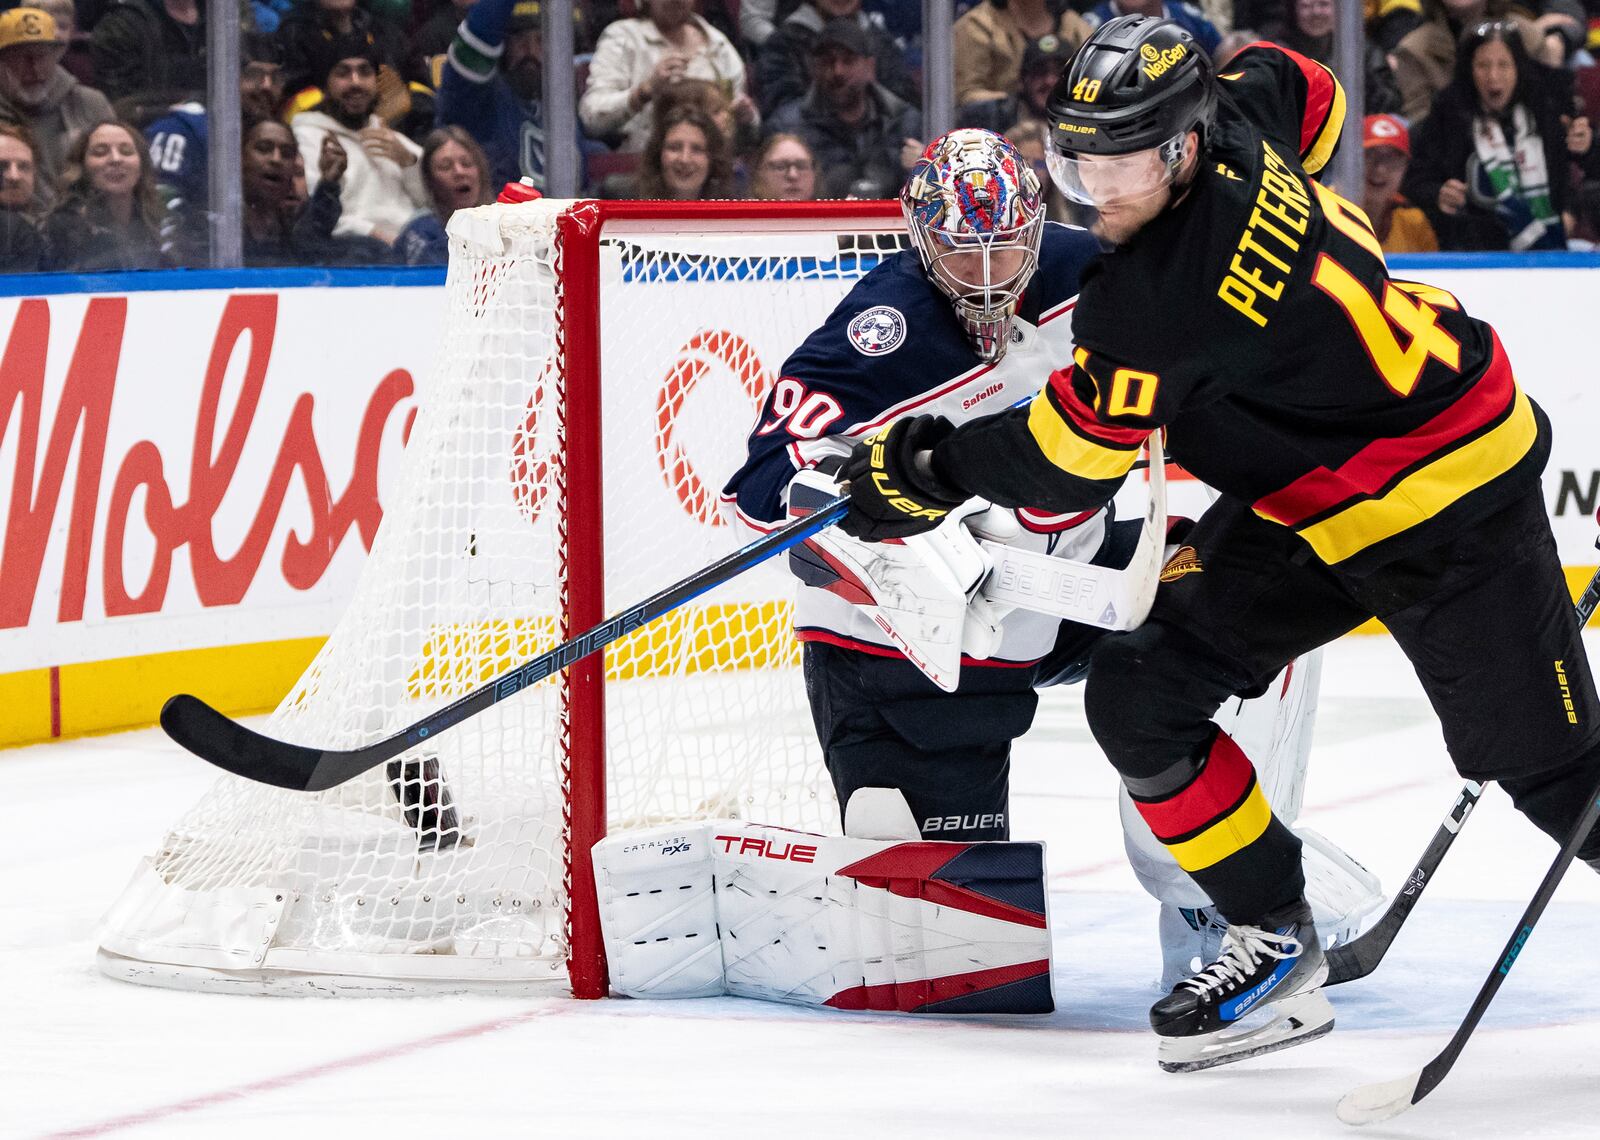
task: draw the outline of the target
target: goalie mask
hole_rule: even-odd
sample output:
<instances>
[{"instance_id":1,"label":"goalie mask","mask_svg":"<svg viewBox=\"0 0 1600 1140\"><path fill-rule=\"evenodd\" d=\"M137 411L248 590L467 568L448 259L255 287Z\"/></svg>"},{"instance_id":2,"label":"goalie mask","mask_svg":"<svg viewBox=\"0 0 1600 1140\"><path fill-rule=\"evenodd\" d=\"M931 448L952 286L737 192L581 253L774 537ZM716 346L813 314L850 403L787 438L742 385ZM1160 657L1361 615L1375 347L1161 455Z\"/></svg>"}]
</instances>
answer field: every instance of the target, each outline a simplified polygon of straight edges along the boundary
<instances>
[{"instance_id":1,"label":"goalie mask","mask_svg":"<svg viewBox=\"0 0 1600 1140\"><path fill-rule=\"evenodd\" d=\"M951 131L929 144L901 192L901 203L914 247L930 280L952 301L956 314L981 359L992 364L1005 354L1018 302L1037 266L1045 211L1040 186L1031 166L1005 138L986 130L967 128Z\"/></svg>"}]
</instances>

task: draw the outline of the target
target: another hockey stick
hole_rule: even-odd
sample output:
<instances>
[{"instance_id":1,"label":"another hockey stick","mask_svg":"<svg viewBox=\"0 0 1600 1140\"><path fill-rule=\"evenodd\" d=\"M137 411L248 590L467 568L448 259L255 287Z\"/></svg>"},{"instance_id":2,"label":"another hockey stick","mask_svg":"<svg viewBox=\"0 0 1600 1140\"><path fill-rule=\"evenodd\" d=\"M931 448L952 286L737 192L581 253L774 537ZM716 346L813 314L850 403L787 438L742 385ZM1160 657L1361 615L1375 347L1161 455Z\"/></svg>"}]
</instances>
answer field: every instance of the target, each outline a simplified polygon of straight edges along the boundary
<instances>
[{"instance_id":1,"label":"another hockey stick","mask_svg":"<svg viewBox=\"0 0 1600 1140\"><path fill-rule=\"evenodd\" d=\"M1464 786L1401 889L1377 923L1350 942L1328 950L1329 975L1326 985L1335 985L1365 977L1376 969L1420 898L1461 828L1481 797L1486 784L1469 781ZM1600 568L1596 569L1576 604L1575 610L1580 630L1586 625L1600 603Z\"/></svg>"},{"instance_id":2,"label":"another hockey stick","mask_svg":"<svg viewBox=\"0 0 1600 1140\"><path fill-rule=\"evenodd\" d=\"M1361 1086L1348 1094L1338 1103L1337 1114L1341 1121L1354 1125L1373 1123L1398 1115L1427 1096L1445 1078L1515 962L1582 843L1600 818L1600 786L1591 792L1587 808L1570 833L1527 908L1459 1028L1445 1049L1420 1070L1400 1079Z\"/></svg>"},{"instance_id":3,"label":"another hockey stick","mask_svg":"<svg viewBox=\"0 0 1600 1140\"><path fill-rule=\"evenodd\" d=\"M192 695L182 694L170 698L161 710L160 723L169 736L188 751L216 766L246 778L291 790L320 791L337 786L425 742L437 734L565 668L844 518L849 502L848 496L840 496L612 617L520 665L388 738L352 750L335 750L301 746L269 738L235 722Z\"/></svg>"}]
</instances>

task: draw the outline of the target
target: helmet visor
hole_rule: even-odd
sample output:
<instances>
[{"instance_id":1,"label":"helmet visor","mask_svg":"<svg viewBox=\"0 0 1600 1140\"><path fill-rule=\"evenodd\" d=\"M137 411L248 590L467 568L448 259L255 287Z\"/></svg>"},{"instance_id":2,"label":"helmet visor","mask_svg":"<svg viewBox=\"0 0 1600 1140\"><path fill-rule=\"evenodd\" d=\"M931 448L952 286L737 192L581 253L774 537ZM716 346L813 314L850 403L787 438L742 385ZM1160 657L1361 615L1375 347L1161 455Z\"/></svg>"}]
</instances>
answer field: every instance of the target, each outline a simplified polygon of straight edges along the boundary
<instances>
[{"instance_id":1,"label":"helmet visor","mask_svg":"<svg viewBox=\"0 0 1600 1140\"><path fill-rule=\"evenodd\" d=\"M1053 147L1047 149L1047 164L1052 180L1065 196L1076 203L1100 209L1130 206L1159 194L1171 185L1177 164L1172 161L1173 152L1181 154L1181 136L1160 146L1119 155L1062 154Z\"/></svg>"}]
</instances>

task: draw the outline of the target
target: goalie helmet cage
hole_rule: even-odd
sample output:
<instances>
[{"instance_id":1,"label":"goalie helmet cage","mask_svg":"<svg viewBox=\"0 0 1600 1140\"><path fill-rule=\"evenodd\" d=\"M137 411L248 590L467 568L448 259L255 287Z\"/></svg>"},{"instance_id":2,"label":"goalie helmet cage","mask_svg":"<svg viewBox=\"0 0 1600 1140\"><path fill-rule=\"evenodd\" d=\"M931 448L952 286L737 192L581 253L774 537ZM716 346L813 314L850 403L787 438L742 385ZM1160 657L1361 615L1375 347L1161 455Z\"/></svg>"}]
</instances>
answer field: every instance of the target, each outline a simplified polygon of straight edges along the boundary
<instances>
[{"instance_id":1,"label":"goalie helmet cage","mask_svg":"<svg viewBox=\"0 0 1600 1140\"><path fill-rule=\"evenodd\" d=\"M904 245L899 208L891 202L541 202L463 210L451 219L444 341L357 590L332 635L263 729L276 738L337 749L367 745L741 544L749 535L725 520L718 489L743 456L744 437L783 360L873 264ZM808 830L837 831L837 811L805 705L784 568L769 562L555 676L495 705L398 759L326 793L294 793L225 775L173 826L102 922L98 964L111 977L176 988L296 994L533 991L566 973L576 997L603 997L607 984L589 850L611 828L726 815Z\"/></svg>"}]
</instances>

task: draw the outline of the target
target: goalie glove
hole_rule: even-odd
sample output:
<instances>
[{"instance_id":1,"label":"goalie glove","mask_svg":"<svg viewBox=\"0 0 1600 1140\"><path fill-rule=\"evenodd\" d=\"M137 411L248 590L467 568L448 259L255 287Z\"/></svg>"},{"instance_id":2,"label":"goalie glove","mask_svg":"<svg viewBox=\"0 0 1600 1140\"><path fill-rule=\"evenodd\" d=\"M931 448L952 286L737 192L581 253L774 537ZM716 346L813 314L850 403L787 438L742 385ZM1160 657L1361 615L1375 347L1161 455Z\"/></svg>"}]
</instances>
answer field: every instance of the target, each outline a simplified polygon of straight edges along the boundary
<instances>
[{"instance_id":1,"label":"goalie glove","mask_svg":"<svg viewBox=\"0 0 1600 1140\"><path fill-rule=\"evenodd\" d=\"M992 509L979 499L953 507L935 530L896 541L864 542L830 527L790 550L790 568L806 585L825 590L867 610L871 619L909 661L946 692L958 686L962 656L985 660L997 650L1003 636L1002 620L1011 607L986 600L978 591L992 566L974 531L1002 538L1017 530L1010 513ZM802 517L839 494L839 483L822 469L801 471L789 486L790 517Z\"/></svg>"}]
</instances>

